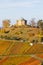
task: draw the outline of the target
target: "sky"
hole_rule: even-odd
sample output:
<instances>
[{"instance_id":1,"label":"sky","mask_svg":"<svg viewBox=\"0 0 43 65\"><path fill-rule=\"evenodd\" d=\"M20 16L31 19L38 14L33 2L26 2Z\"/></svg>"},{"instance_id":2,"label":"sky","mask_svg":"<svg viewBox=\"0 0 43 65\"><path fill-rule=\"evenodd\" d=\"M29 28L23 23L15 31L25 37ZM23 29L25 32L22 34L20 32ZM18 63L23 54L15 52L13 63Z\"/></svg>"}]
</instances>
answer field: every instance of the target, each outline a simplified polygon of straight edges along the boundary
<instances>
[{"instance_id":1,"label":"sky","mask_svg":"<svg viewBox=\"0 0 43 65\"><path fill-rule=\"evenodd\" d=\"M11 22L11 24L15 24L17 22L15 21L21 18L25 18L28 22L32 19L30 18L35 18L36 20L43 19L43 0L0 0L0 28L2 25L2 21L6 19L9 19Z\"/></svg>"}]
</instances>

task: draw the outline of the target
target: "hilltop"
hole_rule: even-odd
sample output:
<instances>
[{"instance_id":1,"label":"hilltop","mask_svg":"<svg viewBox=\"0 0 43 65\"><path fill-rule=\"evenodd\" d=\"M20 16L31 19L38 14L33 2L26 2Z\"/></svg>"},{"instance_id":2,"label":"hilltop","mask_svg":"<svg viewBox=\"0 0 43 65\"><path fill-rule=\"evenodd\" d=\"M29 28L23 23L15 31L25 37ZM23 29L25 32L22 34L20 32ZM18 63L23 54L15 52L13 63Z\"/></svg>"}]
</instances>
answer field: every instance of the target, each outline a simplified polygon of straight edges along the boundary
<instances>
[{"instance_id":1,"label":"hilltop","mask_svg":"<svg viewBox=\"0 0 43 65\"><path fill-rule=\"evenodd\" d=\"M43 26L42 27L36 27L35 24L34 20L31 21L31 25L29 25L27 24L27 20L24 19L17 20L16 24L14 24L14 25L10 26L10 21L9 20L5 20L3 21L3 27L0 29L0 39L7 39L7 40L16 40L16 41L23 41L24 42L25 41L33 42L34 43L34 42L37 43L37 42L42 42L43 41L43 30L42 29L43 29ZM38 22L38 25L39 25L39 22ZM41 22L40 24L42 24ZM41 25L40 25L41 26Z\"/></svg>"},{"instance_id":2,"label":"hilltop","mask_svg":"<svg viewBox=\"0 0 43 65\"><path fill-rule=\"evenodd\" d=\"M42 28L31 25L33 26L30 25L27 25L27 20L21 19L23 20L17 20L17 23L14 25L10 26L10 21L8 20L4 20L3 22L3 26L4 27L0 28L0 65L41 65L41 64L43 61L43 36L42 32L43 32Z\"/></svg>"},{"instance_id":3,"label":"hilltop","mask_svg":"<svg viewBox=\"0 0 43 65\"><path fill-rule=\"evenodd\" d=\"M13 27L11 26L9 30L10 31L5 31L8 29L4 29L6 28L0 30L0 38L5 39L11 40L22 41L31 41L31 43L33 39L33 43L35 40L36 42L41 41L39 39L41 38L37 36L41 35L40 34L40 32L39 28L34 28L27 26L15 27L14 25ZM36 31L37 29L37 33Z\"/></svg>"}]
</instances>

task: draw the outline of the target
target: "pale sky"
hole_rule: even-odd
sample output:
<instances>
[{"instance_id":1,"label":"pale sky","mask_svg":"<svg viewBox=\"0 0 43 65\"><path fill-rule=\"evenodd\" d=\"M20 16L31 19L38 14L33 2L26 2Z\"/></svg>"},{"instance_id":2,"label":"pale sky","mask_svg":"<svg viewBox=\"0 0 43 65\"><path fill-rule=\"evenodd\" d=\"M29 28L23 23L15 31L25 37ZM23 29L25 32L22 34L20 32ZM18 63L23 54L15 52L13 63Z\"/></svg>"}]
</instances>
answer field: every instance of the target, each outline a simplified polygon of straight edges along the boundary
<instances>
[{"instance_id":1,"label":"pale sky","mask_svg":"<svg viewBox=\"0 0 43 65\"><path fill-rule=\"evenodd\" d=\"M38 20L39 19L43 19L43 0L0 0L0 26L2 26L2 22L4 19L8 19L11 20L11 24L16 23L16 20L22 17L29 21L31 18L36 18Z\"/></svg>"}]
</instances>

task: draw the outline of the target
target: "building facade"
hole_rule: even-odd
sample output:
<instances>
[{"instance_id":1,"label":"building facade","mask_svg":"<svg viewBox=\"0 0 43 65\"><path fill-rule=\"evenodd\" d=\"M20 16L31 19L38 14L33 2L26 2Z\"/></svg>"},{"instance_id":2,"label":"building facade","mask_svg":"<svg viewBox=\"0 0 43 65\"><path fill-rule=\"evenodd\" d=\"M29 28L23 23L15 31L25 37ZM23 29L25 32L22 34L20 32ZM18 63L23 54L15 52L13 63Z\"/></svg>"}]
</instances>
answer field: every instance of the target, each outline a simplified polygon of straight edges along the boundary
<instances>
[{"instance_id":1,"label":"building facade","mask_svg":"<svg viewBox=\"0 0 43 65\"><path fill-rule=\"evenodd\" d=\"M20 19L19 21L18 19L16 25L18 26L27 25L27 20L23 19Z\"/></svg>"}]
</instances>

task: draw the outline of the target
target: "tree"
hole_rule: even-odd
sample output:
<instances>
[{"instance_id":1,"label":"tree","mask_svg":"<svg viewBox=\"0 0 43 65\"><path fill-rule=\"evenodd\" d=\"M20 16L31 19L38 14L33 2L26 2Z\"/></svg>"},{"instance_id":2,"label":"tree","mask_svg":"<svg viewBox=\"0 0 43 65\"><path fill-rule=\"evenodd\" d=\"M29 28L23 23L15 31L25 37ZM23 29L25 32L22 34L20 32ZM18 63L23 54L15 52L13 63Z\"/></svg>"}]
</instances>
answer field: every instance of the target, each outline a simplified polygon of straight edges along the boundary
<instances>
[{"instance_id":1,"label":"tree","mask_svg":"<svg viewBox=\"0 0 43 65\"><path fill-rule=\"evenodd\" d=\"M43 20L39 20L37 24L37 25L40 29L40 34L43 35Z\"/></svg>"},{"instance_id":2,"label":"tree","mask_svg":"<svg viewBox=\"0 0 43 65\"><path fill-rule=\"evenodd\" d=\"M39 20L37 24L38 27L42 29L40 30L43 30L43 20Z\"/></svg>"},{"instance_id":3,"label":"tree","mask_svg":"<svg viewBox=\"0 0 43 65\"><path fill-rule=\"evenodd\" d=\"M10 25L10 20L4 20L3 22L3 26L4 28L8 28Z\"/></svg>"},{"instance_id":4,"label":"tree","mask_svg":"<svg viewBox=\"0 0 43 65\"><path fill-rule=\"evenodd\" d=\"M33 17L30 22L30 25L33 27L36 25L35 20Z\"/></svg>"}]
</instances>

